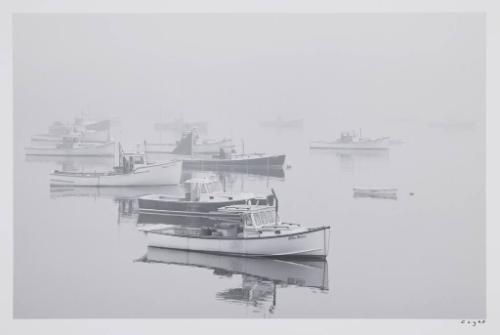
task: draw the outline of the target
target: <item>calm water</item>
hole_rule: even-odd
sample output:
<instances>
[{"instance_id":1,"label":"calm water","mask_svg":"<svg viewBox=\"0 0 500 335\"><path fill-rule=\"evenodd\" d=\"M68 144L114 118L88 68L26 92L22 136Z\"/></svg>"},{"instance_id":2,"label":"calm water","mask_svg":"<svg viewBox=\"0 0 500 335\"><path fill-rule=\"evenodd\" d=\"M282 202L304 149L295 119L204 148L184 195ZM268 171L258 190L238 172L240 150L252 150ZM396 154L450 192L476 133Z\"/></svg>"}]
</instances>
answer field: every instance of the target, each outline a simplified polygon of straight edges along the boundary
<instances>
[{"instance_id":1,"label":"calm water","mask_svg":"<svg viewBox=\"0 0 500 335\"><path fill-rule=\"evenodd\" d=\"M283 219L311 226L328 224L332 226L331 250L326 262L287 262L272 260L253 260L147 248L144 234L137 230L137 216L131 209L137 196L154 192L181 192L179 187L51 190L48 184L48 171L61 168L98 169L113 165L113 159L25 159L23 148L32 133L43 132L45 125L17 125L15 151L15 275L14 310L16 318L112 318L231 317L426 318L485 318L485 302L484 141L481 127L469 130L446 130L400 123L375 125L365 131L367 136L389 135L406 141L403 145L392 147L387 154L315 152L308 150L308 141L318 139L335 139L342 129L336 126L307 124L304 131L285 131L277 132L235 122L235 127L210 126L210 137L232 136L237 142L244 137L246 151L285 152L291 168L285 170L284 178L227 173L221 176L227 189L267 193L272 186L280 197L280 214ZM140 131L129 132L137 124L124 120L114 136L130 146L146 138L155 139L151 123L139 125ZM399 187L398 200L353 198L352 187Z\"/></svg>"}]
</instances>

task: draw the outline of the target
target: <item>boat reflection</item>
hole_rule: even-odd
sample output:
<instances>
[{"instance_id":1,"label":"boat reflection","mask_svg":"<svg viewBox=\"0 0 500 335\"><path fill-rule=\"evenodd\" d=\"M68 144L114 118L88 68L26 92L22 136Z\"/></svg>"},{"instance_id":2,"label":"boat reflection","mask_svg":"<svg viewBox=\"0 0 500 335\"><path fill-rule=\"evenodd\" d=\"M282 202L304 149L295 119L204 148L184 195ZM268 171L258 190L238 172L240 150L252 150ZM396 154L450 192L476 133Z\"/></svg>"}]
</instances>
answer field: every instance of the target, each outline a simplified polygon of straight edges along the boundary
<instances>
[{"instance_id":1,"label":"boat reflection","mask_svg":"<svg viewBox=\"0 0 500 335\"><path fill-rule=\"evenodd\" d=\"M93 187L95 186L82 187L62 186L50 187L50 197L54 199L56 198L73 197L107 198L110 199L137 199L138 197L150 194L156 194L183 195L183 190L181 186L176 185L174 186L152 186L116 187Z\"/></svg>"},{"instance_id":2,"label":"boat reflection","mask_svg":"<svg viewBox=\"0 0 500 335\"><path fill-rule=\"evenodd\" d=\"M196 167L192 166L184 170L187 171L211 171L216 172L222 174L230 174L247 175L251 176L252 175L256 176L269 177L284 180L285 176L284 168L271 168L251 166L231 167Z\"/></svg>"},{"instance_id":3,"label":"boat reflection","mask_svg":"<svg viewBox=\"0 0 500 335\"><path fill-rule=\"evenodd\" d=\"M114 164L114 157L101 157L97 156L81 157L73 156L75 157L53 156L32 156L28 155L24 157L26 162L48 163L57 165L57 169L63 171L76 171L96 169L99 170L103 168L108 168Z\"/></svg>"},{"instance_id":4,"label":"boat reflection","mask_svg":"<svg viewBox=\"0 0 500 335\"><path fill-rule=\"evenodd\" d=\"M117 220L118 224L128 222L132 222L135 224L137 220L138 198L145 195L159 193L180 196L184 193L181 186L161 186L139 187L82 187L58 186L50 188L50 198L53 199L80 197L98 199L110 199L118 205L118 216Z\"/></svg>"},{"instance_id":5,"label":"boat reflection","mask_svg":"<svg viewBox=\"0 0 500 335\"><path fill-rule=\"evenodd\" d=\"M277 293L278 289L285 289L289 287L304 287L315 291L324 292L329 291L328 265L325 260L317 260L313 261L300 259L290 259L256 258L218 255L196 252L148 247L146 254L136 261L148 263L195 267L213 270L213 274L220 277L226 277L241 276L241 286L227 289L216 293L216 299L234 303L252 306L255 312L266 312L273 313L278 305Z\"/></svg>"}]
</instances>

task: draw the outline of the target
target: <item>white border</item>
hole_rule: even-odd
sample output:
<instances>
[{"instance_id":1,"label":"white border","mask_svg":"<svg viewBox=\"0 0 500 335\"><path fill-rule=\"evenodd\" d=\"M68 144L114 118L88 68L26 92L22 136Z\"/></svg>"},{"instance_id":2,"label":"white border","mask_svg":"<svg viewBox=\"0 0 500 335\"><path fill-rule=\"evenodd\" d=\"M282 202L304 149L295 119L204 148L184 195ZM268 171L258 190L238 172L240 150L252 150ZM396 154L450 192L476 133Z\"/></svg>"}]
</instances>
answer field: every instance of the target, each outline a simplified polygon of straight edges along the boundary
<instances>
[{"instance_id":1,"label":"white border","mask_svg":"<svg viewBox=\"0 0 500 335\"><path fill-rule=\"evenodd\" d=\"M277 334L331 334L335 332L342 334L374 333L393 334L458 334L469 332L476 334L499 334L499 285L498 254L499 248L498 233L499 229L498 198L495 191L499 189L498 172L500 168L498 159L500 96L500 11L498 1L450 0L378 0L342 0L338 1L316 0L301 1L271 0L242 1L220 0L199 0L195 1L177 0L100 0L46 1L26 0L20 1L6 0L0 2L0 139L2 158L1 163L0 236L0 334L133 334L198 333L203 334L207 332L249 334L265 332ZM12 13L21 12L133 12L336 12L471 12L487 12L487 196L487 240L488 318L486 324L474 327L461 325L457 320L358 320L332 319L264 320L216 319L212 320L174 319L155 320L141 319L117 320L106 319L92 320L12 320L12 313L13 244L12 233L12 141L13 135L12 118L12 30L11 23Z\"/></svg>"}]
</instances>

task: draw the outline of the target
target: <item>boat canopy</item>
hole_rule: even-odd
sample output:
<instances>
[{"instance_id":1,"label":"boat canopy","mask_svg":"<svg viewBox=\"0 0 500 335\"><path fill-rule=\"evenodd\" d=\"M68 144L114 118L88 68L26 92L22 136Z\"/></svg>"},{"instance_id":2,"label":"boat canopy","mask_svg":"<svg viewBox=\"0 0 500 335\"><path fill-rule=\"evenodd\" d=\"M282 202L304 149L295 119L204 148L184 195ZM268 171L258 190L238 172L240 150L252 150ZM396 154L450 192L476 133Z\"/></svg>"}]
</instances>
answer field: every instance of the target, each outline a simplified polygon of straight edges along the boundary
<instances>
[{"instance_id":1,"label":"boat canopy","mask_svg":"<svg viewBox=\"0 0 500 335\"><path fill-rule=\"evenodd\" d=\"M266 226L279 224L279 218L276 212L276 208L274 206L260 205L232 205L219 209L219 211L227 212L232 213L241 213L241 217L245 227L253 227L257 229L261 228L262 226Z\"/></svg>"}]
</instances>

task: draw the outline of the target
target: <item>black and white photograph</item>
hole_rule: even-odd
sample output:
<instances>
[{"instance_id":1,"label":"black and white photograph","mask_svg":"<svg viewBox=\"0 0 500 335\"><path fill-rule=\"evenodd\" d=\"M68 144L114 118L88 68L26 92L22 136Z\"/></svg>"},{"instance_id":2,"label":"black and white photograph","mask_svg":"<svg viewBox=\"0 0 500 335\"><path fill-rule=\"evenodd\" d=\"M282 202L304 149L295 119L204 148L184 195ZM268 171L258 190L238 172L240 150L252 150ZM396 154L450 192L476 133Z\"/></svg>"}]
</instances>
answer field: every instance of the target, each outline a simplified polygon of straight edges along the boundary
<instances>
[{"instance_id":1,"label":"black and white photograph","mask_svg":"<svg viewBox=\"0 0 500 335\"><path fill-rule=\"evenodd\" d=\"M16 12L11 14L11 151L12 215L12 238L10 316L15 323L39 320L153 320L246 320L254 322L264 319L316 322L340 320L450 321L458 331L486 331L489 320L487 285L486 138L488 22L486 13L477 11L395 12L124 12L103 10L87 12ZM317 324L310 333L330 332ZM168 321L158 331L168 332Z\"/></svg>"}]
</instances>

